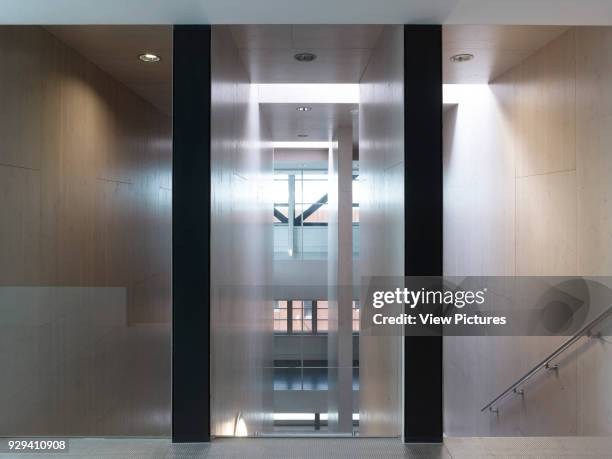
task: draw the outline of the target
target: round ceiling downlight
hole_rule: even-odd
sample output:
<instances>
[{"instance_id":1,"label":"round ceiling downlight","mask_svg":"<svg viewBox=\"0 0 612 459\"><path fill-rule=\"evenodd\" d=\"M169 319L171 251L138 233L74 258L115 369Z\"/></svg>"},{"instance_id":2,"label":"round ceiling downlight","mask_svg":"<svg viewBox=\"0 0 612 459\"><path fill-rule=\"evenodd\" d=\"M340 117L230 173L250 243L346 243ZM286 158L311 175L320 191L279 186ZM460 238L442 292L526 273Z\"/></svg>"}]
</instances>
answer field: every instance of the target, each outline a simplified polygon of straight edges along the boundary
<instances>
[{"instance_id":1,"label":"round ceiling downlight","mask_svg":"<svg viewBox=\"0 0 612 459\"><path fill-rule=\"evenodd\" d=\"M159 62L161 59L158 55L151 53L144 53L138 56L141 61L149 63Z\"/></svg>"},{"instance_id":2,"label":"round ceiling downlight","mask_svg":"<svg viewBox=\"0 0 612 459\"><path fill-rule=\"evenodd\" d=\"M458 63L466 62L471 60L475 58L473 54L465 53L460 53L462 54L458 54L451 56L450 60L453 62Z\"/></svg>"},{"instance_id":3,"label":"round ceiling downlight","mask_svg":"<svg viewBox=\"0 0 612 459\"><path fill-rule=\"evenodd\" d=\"M307 112L312 110L312 107L308 106L300 106L296 107L296 110L300 112Z\"/></svg>"},{"instance_id":4,"label":"round ceiling downlight","mask_svg":"<svg viewBox=\"0 0 612 459\"><path fill-rule=\"evenodd\" d=\"M302 52L304 53L298 53L294 55L294 59L298 61L299 62L310 62L314 61L317 57L315 54L307 52Z\"/></svg>"}]
</instances>

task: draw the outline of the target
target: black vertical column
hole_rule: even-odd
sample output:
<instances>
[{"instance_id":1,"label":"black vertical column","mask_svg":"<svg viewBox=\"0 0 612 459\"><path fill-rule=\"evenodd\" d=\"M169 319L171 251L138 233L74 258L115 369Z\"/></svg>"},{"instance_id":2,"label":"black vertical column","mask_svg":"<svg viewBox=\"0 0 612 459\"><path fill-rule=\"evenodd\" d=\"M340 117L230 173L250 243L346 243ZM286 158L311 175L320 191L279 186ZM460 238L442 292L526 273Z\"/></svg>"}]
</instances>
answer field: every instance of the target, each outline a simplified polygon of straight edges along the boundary
<instances>
[{"instance_id":1,"label":"black vertical column","mask_svg":"<svg viewBox=\"0 0 612 459\"><path fill-rule=\"evenodd\" d=\"M443 273L442 252L442 185L442 31L440 25L405 25L404 32L405 155L405 276L439 276ZM405 389L404 404L404 434L406 442L441 442L443 434L442 337L406 337L404 372Z\"/></svg>"},{"instance_id":2,"label":"black vertical column","mask_svg":"<svg viewBox=\"0 0 612 459\"><path fill-rule=\"evenodd\" d=\"M210 257L211 160L210 132L211 106L211 27L207 25L175 26L174 31L173 85L173 211L172 298L173 302L172 349L172 437L174 442L210 442Z\"/></svg>"}]
</instances>

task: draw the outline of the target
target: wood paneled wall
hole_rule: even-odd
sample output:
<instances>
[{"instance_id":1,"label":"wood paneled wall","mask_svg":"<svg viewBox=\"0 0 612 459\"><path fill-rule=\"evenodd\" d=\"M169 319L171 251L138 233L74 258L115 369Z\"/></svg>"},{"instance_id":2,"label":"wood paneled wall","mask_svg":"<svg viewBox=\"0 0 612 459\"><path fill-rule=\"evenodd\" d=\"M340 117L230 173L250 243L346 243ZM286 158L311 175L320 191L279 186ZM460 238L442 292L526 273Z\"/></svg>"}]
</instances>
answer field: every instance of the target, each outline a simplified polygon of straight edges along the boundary
<instances>
[{"instance_id":1,"label":"wood paneled wall","mask_svg":"<svg viewBox=\"0 0 612 459\"><path fill-rule=\"evenodd\" d=\"M445 114L444 265L446 275L593 275L608 276L612 274L610 225L612 213L609 197L612 192L612 136L610 127L612 71L612 28L579 27L571 29L486 86L478 85L462 88L461 102ZM603 341L584 340L568 353L557 374L546 374L527 388L523 400L509 400L501 406L499 416L478 412L480 408L558 345L560 339L535 337L509 338L445 338L445 429L447 435L610 435L612 423L608 414L612 408L607 388L612 380L611 346Z\"/></svg>"},{"instance_id":2,"label":"wood paneled wall","mask_svg":"<svg viewBox=\"0 0 612 459\"><path fill-rule=\"evenodd\" d=\"M0 172L5 191L2 195L4 212L0 245L3 256L0 262L0 285L130 286L130 317L132 321L167 321L169 317L168 299L157 302L154 315L145 291L150 287L167 289L169 277L171 169L171 124L168 118L64 45L43 29L35 27L2 27L0 31L0 57L3 61L0 90L3 104L0 114ZM159 299L162 289L153 296Z\"/></svg>"},{"instance_id":3,"label":"wood paneled wall","mask_svg":"<svg viewBox=\"0 0 612 459\"><path fill-rule=\"evenodd\" d=\"M32 314L47 314L46 320L22 315L13 327L21 327L31 344L50 349L49 355L33 354L28 365L50 367L48 378L40 378L37 386L26 391L0 390L1 399L30 400L24 406L32 407L23 423L2 422L0 434L115 435L168 435L170 402L169 357L171 214L171 120L40 27L0 27L0 202L0 289L18 286L33 291L61 286L58 303L51 305L44 298ZM95 288L103 290L111 287L125 290L116 326L103 332L93 322L95 304L83 298L75 316L70 316L61 297L72 289ZM84 324L69 321L76 316L87 322L89 331L98 341L69 341L69 336ZM0 349L0 361L9 364L15 349L24 344L10 343ZM67 347L82 348L77 364L67 365ZM107 389L91 378L94 371L99 378L122 382ZM43 335L40 325L57 331L51 336ZM95 360L104 359L110 366L96 365ZM30 310L32 304L21 304L22 311ZM102 340L115 345L104 347Z\"/></svg>"}]
</instances>

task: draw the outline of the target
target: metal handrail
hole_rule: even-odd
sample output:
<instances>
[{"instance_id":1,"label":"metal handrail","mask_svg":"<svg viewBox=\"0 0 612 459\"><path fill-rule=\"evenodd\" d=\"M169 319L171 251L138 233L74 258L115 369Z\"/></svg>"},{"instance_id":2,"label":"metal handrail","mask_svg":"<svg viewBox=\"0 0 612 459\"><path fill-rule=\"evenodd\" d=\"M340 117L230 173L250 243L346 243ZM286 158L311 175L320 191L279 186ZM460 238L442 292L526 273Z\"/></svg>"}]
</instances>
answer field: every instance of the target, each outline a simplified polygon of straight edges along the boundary
<instances>
[{"instance_id":1,"label":"metal handrail","mask_svg":"<svg viewBox=\"0 0 612 459\"><path fill-rule=\"evenodd\" d=\"M551 362L570 347L584 335L591 336L591 329L612 314L612 306L605 310L592 320L578 332L560 346L543 360L526 373L490 402L483 407L480 411L482 412L488 409L493 412L498 412L495 407L496 403L506 397L508 394L512 393L523 396L525 390L519 388L542 369L554 370L558 370L558 364L551 365Z\"/></svg>"}]
</instances>

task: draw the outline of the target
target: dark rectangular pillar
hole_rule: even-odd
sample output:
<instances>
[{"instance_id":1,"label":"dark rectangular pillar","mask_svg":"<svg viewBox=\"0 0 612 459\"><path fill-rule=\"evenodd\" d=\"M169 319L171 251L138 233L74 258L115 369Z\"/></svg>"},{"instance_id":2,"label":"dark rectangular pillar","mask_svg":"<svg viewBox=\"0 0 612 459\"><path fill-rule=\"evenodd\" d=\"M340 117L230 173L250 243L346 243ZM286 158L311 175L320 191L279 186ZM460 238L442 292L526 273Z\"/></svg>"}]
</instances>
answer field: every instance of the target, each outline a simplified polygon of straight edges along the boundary
<instances>
[{"instance_id":1,"label":"dark rectangular pillar","mask_svg":"<svg viewBox=\"0 0 612 459\"><path fill-rule=\"evenodd\" d=\"M442 254L442 195L443 191L442 146L442 31L440 25L405 25L404 30L405 158L405 276L441 276L443 271ZM406 442L441 442L443 432L442 337L405 337L404 390L404 434Z\"/></svg>"},{"instance_id":2,"label":"dark rectangular pillar","mask_svg":"<svg viewBox=\"0 0 612 459\"><path fill-rule=\"evenodd\" d=\"M173 303L172 350L172 437L174 442L210 442L210 258L211 160L210 128L211 106L211 27L207 25L185 26L174 27L173 82L173 212L172 297Z\"/></svg>"}]
</instances>

